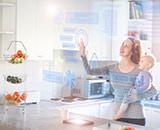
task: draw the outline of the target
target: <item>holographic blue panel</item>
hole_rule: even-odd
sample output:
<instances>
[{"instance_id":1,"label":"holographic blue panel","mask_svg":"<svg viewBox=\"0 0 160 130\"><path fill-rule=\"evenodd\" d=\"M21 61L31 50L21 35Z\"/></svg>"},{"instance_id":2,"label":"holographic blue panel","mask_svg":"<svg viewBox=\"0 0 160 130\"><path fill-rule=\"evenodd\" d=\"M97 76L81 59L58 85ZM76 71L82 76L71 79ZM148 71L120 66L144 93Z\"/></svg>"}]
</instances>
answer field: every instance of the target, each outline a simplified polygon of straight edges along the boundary
<instances>
[{"instance_id":1,"label":"holographic blue panel","mask_svg":"<svg viewBox=\"0 0 160 130\"><path fill-rule=\"evenodd\" d=\"M50 81L51 82L55 82L61 84L62 84L63 80L63 73L59 72L47 71L49 70L43 70L43 80Z\"/></svg>"},{"instance_id":2,"label":"holographic blue panel","mask_svg":"<svg viewBox=\"0 0 160 130\"><path fill-rule=\"evenodd\" d=\"M64 22L68 23L83 24L98 24L98 13L77 13L73 12L75 13L66 13L66 20L65 18L66 21Z\"/></svg>"}]
</instances>

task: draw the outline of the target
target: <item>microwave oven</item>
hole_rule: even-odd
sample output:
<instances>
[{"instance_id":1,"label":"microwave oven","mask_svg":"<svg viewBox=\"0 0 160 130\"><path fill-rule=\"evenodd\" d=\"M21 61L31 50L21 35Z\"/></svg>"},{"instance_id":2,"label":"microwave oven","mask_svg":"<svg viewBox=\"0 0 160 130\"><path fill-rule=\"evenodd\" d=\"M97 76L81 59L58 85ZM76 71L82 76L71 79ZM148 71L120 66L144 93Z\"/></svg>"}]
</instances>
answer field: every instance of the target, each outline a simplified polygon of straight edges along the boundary
<instances>
[{"instance_id":1,"label":"microwave oven","mask_svg":"<svg viewBox=\"0 0 160 130\"><path fill-rule=\"evenodd\" d=\"M78 97L90 99L93 98L101 98L106 96L108 92L109 88L109 83L105 81L107 80L103 79L99 79L89 80L81 78L80 78L78 79L77 80L77 85L73 88L72 88L71 92L73 97Z\"/></svg>"}]
</instances>

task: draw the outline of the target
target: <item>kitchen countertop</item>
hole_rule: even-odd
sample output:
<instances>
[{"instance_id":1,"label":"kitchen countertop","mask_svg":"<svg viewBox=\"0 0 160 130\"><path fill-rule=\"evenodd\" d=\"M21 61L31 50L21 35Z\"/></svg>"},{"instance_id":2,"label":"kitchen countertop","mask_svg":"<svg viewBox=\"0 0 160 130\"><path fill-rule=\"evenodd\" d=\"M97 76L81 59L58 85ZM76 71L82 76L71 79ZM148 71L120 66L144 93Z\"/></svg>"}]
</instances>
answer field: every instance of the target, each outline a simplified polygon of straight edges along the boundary
<instances>
[{"instance_id":1,"label":"kitchen countertop","mask_svg":"<svg viewBox=\"0 0 160 130\"><path fill-rule=\"evenodd\" d=\"M160 109L160 101L158 100L144 100L143 103L144 106L153 107L151 108L156 108Z\"/></svg>"},{"instance_id":2,"label":"kitchen countertop","mask_svg":"<svg viewBox=\"0 0 160 130\"><path fill-rule=\"evenodd\" d=\"M94 104L96 102L97 103L101 103L112 102L114 100L113 97L108 97L104 98L93 99L83 100L76 100L72 102L67 102L59 100L58 101L50 100L51 102L58 103L65 107L68 106L72 106L70 107L77 105L75 106L80 105L84 105L88 104L86 105ZM160 101L158 100L143 100L142 103L144 106L153 107L151 108L156 108L160 109Z\"/></svg>"},{"instance_id":3,"label":"kitchen countertop","mask_svg":"<svg viewBox=\"0 0 160 130\"><path fill-rule=\"evenodd\" d=\"M113 98L103 98L93 99L81 100L77 100L77 98L75 98L76 100L71 102L67 102L66 100L66 102L61 100L56 101L50 100L50 102L61 104L61 105L56 108L62 108L62 106L65 107L69 107L78 106L87 105L85 104L89 105L97 103L101 103L112 102L113 100Z\"/></svg>"},{"instance_id":4,"label":"kitchen countertop","mask_svg":"<svg viewBox=\"0 0 160 130\"><path fill-rule=\"evenodd\" d=\"M63 121L67 118L59 116L61 115L60 111L55 108L63 106L63 104L55 102L47 101L48 100L43 100L38 104L30 104L26 105L26 112L23 114L21 109L20 108L12 109L14 108L9 109L7 113L5 115L2 111L3 109L3 105L0 106L1 111L0 116L0 129L7 130L53 130L97 130L98 125L100 127L110 122L112 127L111 127L107 130L115 130L110 128L126 125L130 125L132 124L127 124L116 122L109 120L93 117L75 114L74 113L70 113L69 118L79 118L91 121L95 122L94 123L93 125L83 126L80 127L80 126L68 124L64 124ZM137 125L135 125L133 126L137 128L137 130L151 130L153 129L141 127ZM118 128L114 129L117 130L118 130Z\"/></svg>"}]
</instances>

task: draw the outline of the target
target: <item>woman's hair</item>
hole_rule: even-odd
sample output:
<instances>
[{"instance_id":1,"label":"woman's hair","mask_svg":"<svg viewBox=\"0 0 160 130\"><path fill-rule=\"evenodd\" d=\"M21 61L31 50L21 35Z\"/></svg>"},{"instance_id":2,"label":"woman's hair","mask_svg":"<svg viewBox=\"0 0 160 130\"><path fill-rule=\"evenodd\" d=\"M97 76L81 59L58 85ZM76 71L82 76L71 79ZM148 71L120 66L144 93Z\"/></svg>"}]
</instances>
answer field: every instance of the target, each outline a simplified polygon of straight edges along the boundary
<instances>
[{"instance_id":1,"label":"woman's hair","mask_svg":"<svg viewBox=\"0 0 160 130\"><path fill-rule=\"evenodd\" d=\"M142 55L143 55L143 49L140 41L136 39L133 37L128 37L128 41L129 39L133 44L132 43L132 48L131 53L132 51L131 60L131 61L135 63L136 64L138 64Z\"/></svg>"}]
</instances>

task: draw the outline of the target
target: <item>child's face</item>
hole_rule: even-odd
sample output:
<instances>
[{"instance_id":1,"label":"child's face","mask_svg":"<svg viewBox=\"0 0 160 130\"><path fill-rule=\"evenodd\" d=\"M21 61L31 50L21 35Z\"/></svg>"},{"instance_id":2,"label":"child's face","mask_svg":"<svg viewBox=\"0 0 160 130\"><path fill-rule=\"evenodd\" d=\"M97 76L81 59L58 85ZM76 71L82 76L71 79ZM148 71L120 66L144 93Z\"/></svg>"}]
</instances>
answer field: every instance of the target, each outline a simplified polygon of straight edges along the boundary
<instances>
[{"instance_id":1,"label":"child's face","mask_svg":"<svg viewBox=\"0 0 160 130\"><path fill-rule=\"evenodd\" d=\"M144 70L149 70L151 68L151 64L152 64L149 58L150 57L145 56L143 57L142 57L139 63L139 69Z\"/></svg>"}]
</instances>

